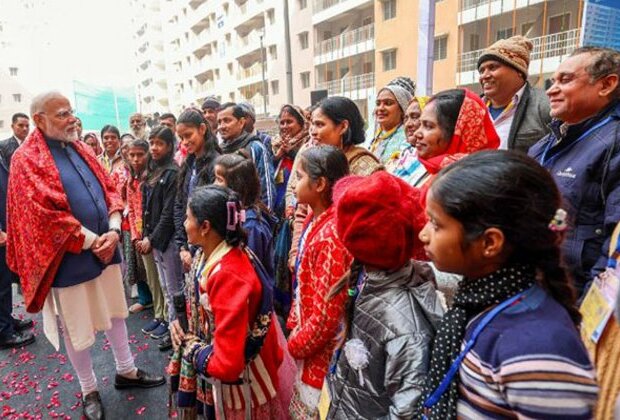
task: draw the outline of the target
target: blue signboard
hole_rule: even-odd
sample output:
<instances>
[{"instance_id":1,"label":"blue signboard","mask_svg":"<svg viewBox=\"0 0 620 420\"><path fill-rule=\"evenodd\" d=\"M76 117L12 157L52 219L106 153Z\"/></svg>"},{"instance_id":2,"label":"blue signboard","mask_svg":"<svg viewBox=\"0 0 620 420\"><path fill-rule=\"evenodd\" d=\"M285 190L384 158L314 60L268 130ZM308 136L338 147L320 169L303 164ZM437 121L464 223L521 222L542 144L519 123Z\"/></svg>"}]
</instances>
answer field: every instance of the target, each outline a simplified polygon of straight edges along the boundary
<instances>
[{"instance_id":1,"label":"blue signboard","mask_svg":"<svg viewBox=\"0 0 620 420\"><path fill-rule=\"evenodd\" d=\"M584 16L582 30L582 46L596 46L607 47L620 50L620 0L587 0L584 11Z\"/></svg>"}]
</instances>

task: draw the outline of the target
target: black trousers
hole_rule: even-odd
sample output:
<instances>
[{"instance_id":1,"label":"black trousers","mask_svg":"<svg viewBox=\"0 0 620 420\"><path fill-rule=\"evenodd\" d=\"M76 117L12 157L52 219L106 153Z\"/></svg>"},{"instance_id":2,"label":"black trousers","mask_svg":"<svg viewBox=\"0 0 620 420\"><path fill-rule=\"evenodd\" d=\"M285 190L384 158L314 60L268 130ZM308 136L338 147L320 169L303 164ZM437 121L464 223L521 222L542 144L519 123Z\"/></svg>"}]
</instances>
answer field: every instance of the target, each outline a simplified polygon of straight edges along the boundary
<instances>
[{"instance_id":1,"label":"black trousers","mask_svg":"<svg viewBox=\"0 0 620 420\"><path fill-rule=\"evenodd\" d=\"M12 280L17 276L9 270L6 261L6 247L2 246L0 249L0 339L6 338L13 334L14 331L14 327L12 315Z\"/></svg>"}]
</instances>

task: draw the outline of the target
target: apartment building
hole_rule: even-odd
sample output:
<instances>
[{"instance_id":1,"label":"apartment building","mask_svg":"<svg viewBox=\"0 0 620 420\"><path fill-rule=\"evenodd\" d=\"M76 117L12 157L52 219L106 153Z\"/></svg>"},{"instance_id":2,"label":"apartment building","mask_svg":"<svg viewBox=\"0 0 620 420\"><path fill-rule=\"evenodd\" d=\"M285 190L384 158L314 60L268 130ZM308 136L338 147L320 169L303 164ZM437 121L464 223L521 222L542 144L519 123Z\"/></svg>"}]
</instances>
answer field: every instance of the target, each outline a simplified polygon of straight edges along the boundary
<instances>
[{"instance_id":1,"label":"apartment building","mask_svg":"<svg viewBox=\"0 0 620 420\"><path fill-rule=\"evenodd\" d=\"M516 0L512 1L490 0L461 0L458 14L460 39L459 45L457 70L455 83L460 86L467 86L479 90L478 83L477 61L484 49L497 40L519 34L526 36L532 41L534 47L531 56L529 71L529 80L532 85L544 88L546 80L550 77L559 64L569 56L571 52L580 45L581 30L584 4L583 0Z\"/></svg>"},{"instance_id":2,"label":"apartment building","mask_svg":"<svg viewBox=\"0 0 620 420\"><path fill-rule=\"evenodd\" d=\"M160 112L169 108L168 83L168 75L166 67L164 51L164 37L161 6L164 2L159 0L132 0L131 6L133 10L132 23L135 30L134 36L136 76L136 91L138 110L144 113Z\"/></svg>"},{"instance_id":3,"label":"apartment building","mask_svg":"<svg viewBox=\"0 0 620 420\"><path fill-rule=\"evenodd\" d=\"M49 6L46 0L42 0L38 3L32 0L17 2L13 0L0 0L0 51L0 140L11 136L11 119L13 114L19 112L29 114L29 108L33 94L39 88L37 82L39 67L29 52L28 45L32 45L34 37L41 34L40 30L45 23L44 15L38 25L32 25L31 19L34 14L38 18L41 14L39 9ZM44 42L49 46L49 41L39 37L38 42Z\"/></svg>"},{"instance_id":4,"label":"apartment building","mask_svg":"<svg viewBox=\"0 0 620 420\"><path fill-rule=\"evenodd\" d=\"M328 95L337 95L349 97L358 105L363 116L368 116L369 102L374 101L375 91L375 0L313 0L312 22L315 39L314 52L314 65L315 89L327 91Z\"/></svg>"},{"instance_id":5,"label":"apartment building","mask_svg":"<svg viewBox=\"0 0 620 420\"><path fill-rule=\"evenodd\" d=\"M254 106L258 115L273 115L286 100L287 87L286 82L284 20L283 2L268 0L226 0L222 1L204 0L172 0L161 2L162 29L165 35L162 58L165 64L168 83L167 96L169 101L168 108L177 113L187 106L200 106L204 98L211 95L217 96L222 102L233 101L247 101Z\"/></svg>"},{"instance_id":6,"label":"apartment building","mask_svg":"<svg viewBox=\"0 0 620 420\"><path fill-rule=\"evenodd\" d=\"M416 80L418 60L419 38L418 34L420 7L419 2L403 0L375 1L376 51L375 59L377 64L376 85L380 87L385 86L389 81L398 76L406 76ZM457 17L459 0L435 0L436 16L434 36L434 48L433 89L437 91L453 87L455 83L454 76L456 70L459 33Z\"/></svg>"}]
</instances>

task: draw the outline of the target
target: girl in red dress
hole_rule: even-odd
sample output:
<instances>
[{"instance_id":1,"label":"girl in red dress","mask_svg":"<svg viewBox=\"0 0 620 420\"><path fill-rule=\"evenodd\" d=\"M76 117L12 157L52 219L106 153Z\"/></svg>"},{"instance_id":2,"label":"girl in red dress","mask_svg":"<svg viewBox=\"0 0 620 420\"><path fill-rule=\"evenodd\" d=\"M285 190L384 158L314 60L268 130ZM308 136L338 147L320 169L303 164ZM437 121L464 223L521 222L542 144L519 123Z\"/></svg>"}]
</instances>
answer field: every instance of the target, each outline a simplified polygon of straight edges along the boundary
<instances>
[{"instance_id":1,"label":"girl in red dress","mask_svg":"<svg viewBox=\"0 0 620 420\"><path fill-rule=\"evenodd\" d=\"M332 188L335 182L349 173L349 165L343 152L332 146L316 146L302 152L299 165L296 170L297 182L295 189L298 203L308 204L312 211L307 216L299 243L295 272L297 281L295 288L295 297L287 325L292 331L288 340L289 353L298 361L299 372L290 408L290 414L295 419L318 419L318 407L322 387L341 327L347 293L346 289L328 301L327 297L332 286L340 280L349 269L352 259L337 236L335 218L335 209L332 203Z\"/></svg>"},{"instance_id":2,"label":"girl in red dress","mask_svg":"<svg viewBox=\"0 0 620 420\"><path fill-rule=\"evenodd\" d=\"M277 325L272 314L273 305L272 286L264 280L264 270L252 254L246 252L244 244L246 237L242 227L244 211L236 193L225 187L212 185L197 188L190 197L184 223L189 243L200 248L195 257L185 285L189 329L185 332L177 319L171 325L171 335L175 353L170 363L171 384L180 418L195 418L199 414L208 419L279 419L284 418L278 373L283 357L283 350L278 342Z\"/></svg>"}]
</instances>

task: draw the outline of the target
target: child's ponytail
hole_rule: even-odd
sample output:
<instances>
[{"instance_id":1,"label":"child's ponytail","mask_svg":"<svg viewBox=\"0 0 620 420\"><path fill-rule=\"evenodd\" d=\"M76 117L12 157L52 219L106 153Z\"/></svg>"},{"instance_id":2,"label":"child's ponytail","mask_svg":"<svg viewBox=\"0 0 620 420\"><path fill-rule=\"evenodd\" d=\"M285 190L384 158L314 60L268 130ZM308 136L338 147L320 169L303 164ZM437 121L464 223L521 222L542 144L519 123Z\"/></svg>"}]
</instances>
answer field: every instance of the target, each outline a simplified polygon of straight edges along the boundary
<instances>
[{"instance_id":1,"label":"child's ponytail","mask_svg":"<svg viewBox=\"0 0 620 420\"><path fill-rule=\"evenodd\" d=\"M355 259L352 263L350 268L336 284L332 288L327 296L327 300L330 300L342 292L342 291L346 286L348 295L346 305L345 303L344 322L344 337L348 337L349 330L353 320L355 301L359 292L357 285L360 276L363 272L363 264Z\"/></svg>"}]
</instances>

